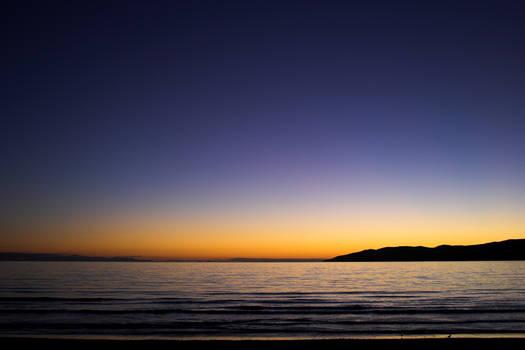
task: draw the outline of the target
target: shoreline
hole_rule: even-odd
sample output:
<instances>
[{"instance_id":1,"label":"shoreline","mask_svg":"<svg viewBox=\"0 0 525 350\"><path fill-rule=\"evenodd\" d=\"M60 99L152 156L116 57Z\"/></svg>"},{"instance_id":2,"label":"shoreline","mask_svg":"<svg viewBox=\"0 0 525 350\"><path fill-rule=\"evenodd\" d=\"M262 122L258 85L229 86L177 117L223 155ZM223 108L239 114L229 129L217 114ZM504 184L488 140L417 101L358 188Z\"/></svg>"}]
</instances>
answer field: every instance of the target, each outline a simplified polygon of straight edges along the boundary
<instances>
[{"instance_id":1,"label":"shoreline","mask_svg":"<svg viewBox=\"0 0 525 350\"><path fill-rule=\"evenodd\" d=\"M0 340L4 340L15 339L22 340L26 339L30 340L85 341L146 342L293 342L297 341L301 342L305 341L352 341L356 340L360 341L391 340L434 340L445 339L449 340L462 339L521 339L525 342L525 333L517 332L510 332L508 333L428 333L424 334L420 333L390 334L375 335L371 334L356 334L349 336L270 336L171 336L145 335L119 335L87 334L83 335L77 334L22 334L4 334L0 335Z\"/></svg>"},{"instance_id":2,"label":"shoreline","mask_svg":"<svg viewBox=\"0 0 525 350\"><path fill-rule=\"evenodd\" d=\"M22 347L31 346L60 348L73 347L90 348L100 346L116 349L146 349L150 350L176 347L178 349L194 348L213 349L225 347L232 349L243 349L255 346L271 347L275 346L292 347L298 346L317 347L329 347L333 349L368 349L374 347L412 349L419 349L423 346L456 347L460 348L469 347L496 346L503 346L507 349L516 348L522 349L525 345L525 338L519 337L464 337L452 338L444 337L406 338L353 338L343 339L339 338L327 339L296 339L282 340L270 339L264 340L260 339L256 340L221 340L217 339L203 340L189 339L185 340L143 339L132 340L72 338L28 337L9 337L1 336L0 343L4 346Z\"/></svg>"}]
</instances>

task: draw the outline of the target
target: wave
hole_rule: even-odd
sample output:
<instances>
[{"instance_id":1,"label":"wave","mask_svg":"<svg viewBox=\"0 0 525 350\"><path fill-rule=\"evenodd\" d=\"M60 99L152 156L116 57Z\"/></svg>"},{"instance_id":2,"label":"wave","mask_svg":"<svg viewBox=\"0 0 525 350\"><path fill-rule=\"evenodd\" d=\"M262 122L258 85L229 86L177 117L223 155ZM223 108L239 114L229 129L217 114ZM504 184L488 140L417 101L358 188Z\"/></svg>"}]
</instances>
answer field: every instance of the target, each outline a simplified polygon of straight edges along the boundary
<instances>
[{"instance_id":1,"label":"wave","mask_svg":"<svg viewBox=\"0 0 525 350\"><path fill-rule=\"evenodd\" d=\"M0 309L0 314L54 314L61 313L84 314L105 314L109 315L136 314L206 314L210 315L217 314L240 315L286 314L293 315L307 314L322 315L361 314L411 315L440 314L512 314L525 313L525 309L521 308L473 309L428 308L426 309L415 308L411 309L405 308L369 308L358 305L352 305L350 306L326 307L276 307L254 306L239 306L227 308L209 309L166 308L160 309L8 309Z\"/></svg>"},{"instance_id":2,"label":"wave","mask_svg":"<svg viewBox=\"0 0 525 350\"><path fill-rule=\"evenodd\" d=\"M518 323L519 327L509 328L509 322L487 323L487 327L475 326L469 327L459 323L434 324L424 323L415 323L407 324L393 323L371 324L367 323L359 324L364 327L348 328L346 324L341 324L341 328L331 328L331 324L326 325L314 324L290 324L278 327L270 325L258 324L250 326L239 327L239 324L217 323L200 323L196 324L174 323L155 324L147 323L80 323L76 324L66 323L53 323L45 324L29 322L25 323L0 323L0 331L14 331L19 334L26 332L33 334L51 334L55 333L84 334L87 330L92 334L123 334L176 335L186 337L196 335L208 336L213 335L241 335L245 336L251 334L286 334L290 335L299 334L319 335L326 334L350 335L355 334L468 334L519 334L525 334L525 329L522 323Z\"/></svg>"},{"instance_id":3,"label":"wave","mask_svg":"<svg viewBox=\"0 0 525 350\"><path fill-rule=\"evenodd\" d=\"M109 302L117 301L134 300L132 299L119 298L107 297L0 297L0 302L37 302L41 301L46 302L94 302L110 301Z\"/></svg>"},{"instance_id":4,"label":"wave","mask_svg":"<svg viewBox=\"0 0 525 350\"><path fill-rule=\"evenodd\" d=\"M210 291L205 294L210 295L237 295L248 296L252 295L265 296L282 296L305 295L382 295L380 294L389 295L403 295L407 294L410 295L415 293L420 294L437 294L444 293L441 291L428 290L406 291L379 291L341 291L319 292L244 292L244 293L224 291Z\"/></svg>"}]
</instances>

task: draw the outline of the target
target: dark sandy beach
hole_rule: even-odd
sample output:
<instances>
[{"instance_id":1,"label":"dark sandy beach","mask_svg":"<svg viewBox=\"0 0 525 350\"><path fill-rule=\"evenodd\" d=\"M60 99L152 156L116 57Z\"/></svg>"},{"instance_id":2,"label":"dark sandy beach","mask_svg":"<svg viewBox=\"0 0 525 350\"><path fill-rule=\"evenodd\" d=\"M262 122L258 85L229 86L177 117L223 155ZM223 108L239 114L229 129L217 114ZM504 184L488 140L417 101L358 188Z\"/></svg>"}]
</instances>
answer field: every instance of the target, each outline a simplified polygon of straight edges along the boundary
<instances>
[{"instance_id":1,"label":"dark sandy beach","mask_svg":"<svg viewBox=\"0 0 525 350\"><path fill-rule=\"evenodd\" d=\"M525 345L525 338L429 338L407 339L341 339L319 340L189 340L185 341L175 340L141 340L61 339L39 338L0 338L0 344L7 349L25 348L34 349L50 349L65 348L72 349L87 348L94 349L98 348L115 349L146 349L150 350L173 349L250 349L263 347L269 349L276 347L281 348L299 349L306 348L341 349L368 349L372 348L391 349L401 349L446 348L481 349L482 347L508 349L523 349Z\"/></svg>"}]
</instances>

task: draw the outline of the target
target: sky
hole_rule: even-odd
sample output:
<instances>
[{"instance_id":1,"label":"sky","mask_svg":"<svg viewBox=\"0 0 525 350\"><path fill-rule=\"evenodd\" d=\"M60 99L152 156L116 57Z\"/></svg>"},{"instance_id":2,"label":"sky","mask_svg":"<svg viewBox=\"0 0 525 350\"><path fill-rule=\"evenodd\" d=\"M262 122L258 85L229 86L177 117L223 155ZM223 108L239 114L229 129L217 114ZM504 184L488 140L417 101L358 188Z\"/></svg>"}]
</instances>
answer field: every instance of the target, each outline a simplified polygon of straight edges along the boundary
<instances>
[{"instance_id":1,"label":"sky","mask_svg":"<svg viewBox=\"0 0 525 350\"><path fill-rule=\"evenodd\" d=\"M370 248L403 245L471 244L525 237L525 5L517 1L199 1L19 1L2 4L2 91L0 141L0 251L194 259L261 258L326 258Z\"/></svg>"}]
</instances>

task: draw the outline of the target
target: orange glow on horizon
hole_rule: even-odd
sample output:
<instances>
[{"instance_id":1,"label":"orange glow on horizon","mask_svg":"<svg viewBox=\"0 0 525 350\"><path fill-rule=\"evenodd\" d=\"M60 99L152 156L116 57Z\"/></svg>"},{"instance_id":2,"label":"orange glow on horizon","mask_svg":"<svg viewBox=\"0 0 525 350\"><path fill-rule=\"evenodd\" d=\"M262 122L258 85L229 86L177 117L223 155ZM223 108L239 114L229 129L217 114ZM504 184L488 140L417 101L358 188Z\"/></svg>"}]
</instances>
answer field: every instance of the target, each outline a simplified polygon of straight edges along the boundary
<instances>
[{"instance_id":1,"label":"orange glow on horizon","mask_svg":"<svg viewBox=\"0 0 525 350\"><path fill-rule=\"evenodd\" d=\"M525 218L521 209L521 200L499 202L493 199L490 205L479 205L471 199L462 199L443 195L423 200L417 197L386 194L355 198L348 192L338 196L314 197L307 200L272 201L256 198L246 201L220 203L215 206L205 204L184 208L163 205L153 208L119 208L120 212L105 212L99 215L85 212L76 216L58 217L45 221L25 221L2 227L3 231L13 233L0 245L0 251L76 254L94 256L140 256L148 258L193 259L274 258L325 259L366 249L376 249L387 246L418 245L431 247L443 244L477 244L514 238L523 238L525 234Z\"/></svg>"},{"instance_id":2,"label":"orange glow on horizon","mask_svg":"<svg viewBox=\"0 0 525 350\"><path fill-rule=\"evenodd\" d=\"M325 259L366 249L375 249L387 246L412 245L435 246L442 244L476 244L515 238L522 238L525 231L525 219L498 215L477 218L428 216L401 215L397 213L390 215L383 214L377 221L365 215L343 218L320 214L315 218L300 215L259 219L247 217L243 221L227 217L202 220L177 220L162 218L111 220L92 220L88 226L74 221L67 223L54 223L36 228L28 226L19 231L17 235L0 249L5 252L10 251L73 254L96 256L139 256L144 258L187 259L271 258L278 259Z\"/></svg>"}]
</instances>

